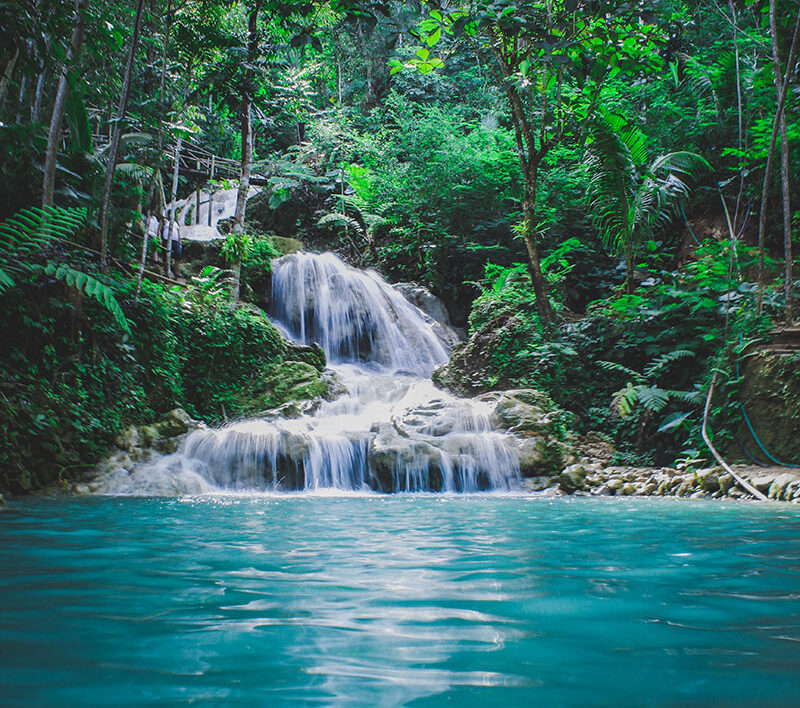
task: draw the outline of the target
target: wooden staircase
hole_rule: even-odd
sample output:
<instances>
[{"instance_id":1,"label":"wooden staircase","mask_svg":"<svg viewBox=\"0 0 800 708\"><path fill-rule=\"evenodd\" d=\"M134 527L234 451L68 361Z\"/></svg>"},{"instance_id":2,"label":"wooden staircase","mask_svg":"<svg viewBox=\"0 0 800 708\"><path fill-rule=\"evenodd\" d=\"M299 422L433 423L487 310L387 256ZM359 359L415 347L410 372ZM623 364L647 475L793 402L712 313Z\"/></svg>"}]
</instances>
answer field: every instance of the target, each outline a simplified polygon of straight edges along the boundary
<instances>
[{"instance_id":1,"label":"wooden staircase","mask_svg":"<svg viewBox=\"0 0 800 708\"><path fill-rule=\"evenodd\" d=\"M773 329L769 334L769 340L759 346L760 351L765 351L777 356L787 356L800 354L800 327L795 326L791 327L781 327Z\"/></svg>"}]
</instances>

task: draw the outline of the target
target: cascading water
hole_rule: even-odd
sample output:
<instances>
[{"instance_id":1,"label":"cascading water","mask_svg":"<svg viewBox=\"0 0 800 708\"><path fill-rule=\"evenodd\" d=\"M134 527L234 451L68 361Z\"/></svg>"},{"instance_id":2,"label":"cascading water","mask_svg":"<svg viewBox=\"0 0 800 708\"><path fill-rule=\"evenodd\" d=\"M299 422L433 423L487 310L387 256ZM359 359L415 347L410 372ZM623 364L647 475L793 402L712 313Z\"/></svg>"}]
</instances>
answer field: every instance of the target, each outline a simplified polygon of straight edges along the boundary
<instances>
[{"instance_id":1,"label":"cascading water","mask_svg":"<svg viewBox=\"0 0 800 708\"><path fill-rule=\"evenodd\" d=\"M448 359L448 350L436 333L436 324L373 272L355 270L330 253L319 255L300 253L273 262L272 317L291 337L304 344L319 343L347 392L336 400L324 402L313 413L297 418L249 419L217 429L201 429L190 434L178 452L137 468L133 474L107 478L99 491L117 494L164 494L209 492L222 489L291 490L341 489L346 490L471 492L488 489L512 489L520 482L516 438L494 430L490 420L491 404L473 399L460 399L436 389L429 377L434 367Z\"/></svg>"}]
</instances>

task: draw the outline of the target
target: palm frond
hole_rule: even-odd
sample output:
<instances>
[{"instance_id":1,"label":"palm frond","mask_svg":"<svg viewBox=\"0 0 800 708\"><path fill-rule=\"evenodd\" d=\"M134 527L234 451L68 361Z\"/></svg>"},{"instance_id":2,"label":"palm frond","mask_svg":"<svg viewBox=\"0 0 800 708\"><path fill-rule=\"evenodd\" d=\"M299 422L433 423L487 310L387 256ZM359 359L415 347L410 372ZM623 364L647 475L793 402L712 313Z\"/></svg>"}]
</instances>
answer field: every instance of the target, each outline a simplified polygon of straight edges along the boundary
<instances>
[{"instance_id":1,"label":"palm frond","mask_svg":"<svg viewBox=\"0 0 800 708\"><path fill-rule=\"evenodd\" d=\"M137 182L142 183L152 178L153 174L153 168L141 165L136 163L127 162L125 163L119 163L116 165L115 172L119 175L127 177Z\"/></svg>"},{"instance_id":2,"label":"palm frond","mask_svg":"<svg viewBox=\"0 0 800 708\"><path fill-rule=\"evenodd\" d=\"M660 156L650 165L650 170L654 175L663 170L672 173L679 173L685 175L690 178L695 178L700 171L711 169L711 167L707 160L700 155L689 151L675 151Z\"/></svg>"}]
</instances>

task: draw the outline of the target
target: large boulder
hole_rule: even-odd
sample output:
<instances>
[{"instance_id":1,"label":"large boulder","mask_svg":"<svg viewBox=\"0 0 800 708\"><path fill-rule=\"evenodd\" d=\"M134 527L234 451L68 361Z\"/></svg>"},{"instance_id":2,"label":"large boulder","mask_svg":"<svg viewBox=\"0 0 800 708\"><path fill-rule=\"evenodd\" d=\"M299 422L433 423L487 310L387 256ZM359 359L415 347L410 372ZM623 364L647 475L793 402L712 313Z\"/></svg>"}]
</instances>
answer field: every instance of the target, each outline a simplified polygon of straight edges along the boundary
<instances>
[{"instance_id":1,"label":"large boulder","mask_svg":"<svg viewBox=\"0 0 800 708\"><path fill-rule=\"evenodd\" d=\"M435 334L447 347L451 349L460 343L465 337L465 332L453 326L446 308L442 300L433 294L425 287L417 283L396 283L393 288L401 293L406 299L429 317L432 321Z\"/></svg>"}]
</instances>

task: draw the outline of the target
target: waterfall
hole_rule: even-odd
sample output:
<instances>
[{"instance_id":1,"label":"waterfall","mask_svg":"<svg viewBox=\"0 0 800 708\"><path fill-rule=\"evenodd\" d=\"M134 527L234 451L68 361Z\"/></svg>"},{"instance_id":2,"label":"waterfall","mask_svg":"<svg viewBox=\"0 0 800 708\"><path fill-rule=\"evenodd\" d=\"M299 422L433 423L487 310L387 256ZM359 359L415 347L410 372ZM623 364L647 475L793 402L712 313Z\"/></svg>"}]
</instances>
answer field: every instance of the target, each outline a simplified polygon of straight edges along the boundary
<instances>
[{"instance_id":1,"label":"waterfall","mask_svg":"<svg viewBox=\"0 0 800 708\"><path fill-rule=\"evenodd\" d=\"M273 261L272 316L278 326L300 343L319 343L347 393L335 400L323 402L312 414L290 419L277 417L239 421L218 429L201 429L190 434L178 452L142 466L133 475L110 479L101 491L108 493L154 494L238 490L284 491L332 489L395 492L443 491L456 492L514 489L520 480L516 438L493 429L490 402L458 398L435 388L429 377L433 367L449 358L448 348L437 335L437 324L372 271L354 270L332 254L298 253Z\"/></svg>"},{"instance_id":2,"label":"waterfall","mask_svg":"<svg viewBox=\"0 0 800 708\"><path fill-rule=\"evenodd\" d=\"M360 271L348 266L332 253L319 255L299 253L278 260L274 264L272 286L272 315L287 328L293 337L304 343L319 342L331 363L358 362L371 362L393 371L429 375L435 365L447 361L448 353L433 331L430 321L414 306L372 271Z\"/></svg>"}]
</instances>

